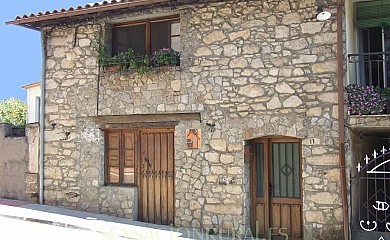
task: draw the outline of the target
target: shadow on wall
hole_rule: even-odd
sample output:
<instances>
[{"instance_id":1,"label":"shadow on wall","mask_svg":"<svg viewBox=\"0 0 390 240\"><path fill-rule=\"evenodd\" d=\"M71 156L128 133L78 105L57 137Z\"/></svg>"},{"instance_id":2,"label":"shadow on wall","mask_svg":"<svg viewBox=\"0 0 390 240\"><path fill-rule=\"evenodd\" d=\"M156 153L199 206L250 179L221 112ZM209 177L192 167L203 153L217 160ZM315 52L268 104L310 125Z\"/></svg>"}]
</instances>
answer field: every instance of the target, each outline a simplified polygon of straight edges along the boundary
<instances>
[{"instance_id":1,"label":"shadow on wall","mask_svg":"<svg viewBox=\"0 0 390 240\"><path fill-rule=\"evenodd\" d=\"M14 126L14 125L6 123L0 123L0 137L3 136L5 137L3 138L12 138L25 137L25 128L23 127Z\"/></svg>"}]
</instances>

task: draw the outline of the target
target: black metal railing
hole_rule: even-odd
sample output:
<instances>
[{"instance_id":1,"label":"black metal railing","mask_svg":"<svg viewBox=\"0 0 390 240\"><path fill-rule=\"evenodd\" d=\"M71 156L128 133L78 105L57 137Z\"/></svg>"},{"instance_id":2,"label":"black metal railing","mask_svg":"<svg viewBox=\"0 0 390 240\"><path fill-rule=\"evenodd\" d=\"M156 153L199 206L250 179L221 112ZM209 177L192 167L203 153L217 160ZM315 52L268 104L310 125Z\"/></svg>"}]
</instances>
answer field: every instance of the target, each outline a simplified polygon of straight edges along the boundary
<instances>
[{"instance_id":1,"label":"black metal railing","mask_svg":"<svg viewBox=\"0 0 390 240\"><path fill-rule=\"evenodd\" d=\"M352 54L348 54L348 67L351 81L361 85L373 86L377 86L383 89L390 87L390 52L374 52L376 53Z\"/></svg>"},{"instance_id":2,"label":"black metal railing","mask_svg":"<svg viewBox=\"0 0 390 240\"><path fill-rule=\"evenodd\" d=\"M367 154L365 158L360 160L355 169L358 171L352 170L350 174L350 194L351 224L352 240L367 240L390 239L390 166L388 163L390 155L390 151L386 150L387 148L383 147L381 151L376 152L375 150L373 154Z\"/></svg>"}]
</instances>

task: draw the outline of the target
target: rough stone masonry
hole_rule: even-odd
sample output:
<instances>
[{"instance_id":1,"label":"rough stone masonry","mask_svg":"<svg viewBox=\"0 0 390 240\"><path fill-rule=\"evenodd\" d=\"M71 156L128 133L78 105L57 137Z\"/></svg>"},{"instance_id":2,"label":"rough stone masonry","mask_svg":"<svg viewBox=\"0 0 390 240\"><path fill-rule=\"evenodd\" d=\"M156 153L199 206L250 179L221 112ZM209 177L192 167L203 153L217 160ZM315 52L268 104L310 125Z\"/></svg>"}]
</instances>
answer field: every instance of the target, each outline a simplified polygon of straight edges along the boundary
<instances>
[{"instance_id":1,"label":"rough stone masonry","mask_svg":"<svg viewBox=\"0 0 390 240\"><path fill-rule=\"evenodd\" d=\"M305 239L320 239L333 233L333 237L342 237L342 218L338 160L338 150L336 64L336 18L321 22L315 21L316 7L314 0L267 0L263 1L233 1L141 9L75 25L59 26L48 26L44 29L46 57L45 166L45 203L94 212L106 213L137 220L137 188L104 186L104 142L103 133L94 119L97 111L97 97L99 104L99 115L120 115L200 112L202 121L181 121L175 128L175 226L202 228L232 228L243 235L250 224L249 166L244 161L243 141L266 136L276 135L294 137L302 140L302 151L303 225ZM97 36L109 28L110 23L168 14L180 13L181 37L181 65L179 69L159 69L142 76L135 73L121 73L101 74L99 94L97 87L99 70L97 60ZM202 129L203 141L201 150L187 150L184 130L189 128ZM225 177L235 178L234 184L222 185L218 182ZM328 1L329 10L335 12L335 2ZM212 132L206 123L216 124Z\"/></svg>"}]
</instances>

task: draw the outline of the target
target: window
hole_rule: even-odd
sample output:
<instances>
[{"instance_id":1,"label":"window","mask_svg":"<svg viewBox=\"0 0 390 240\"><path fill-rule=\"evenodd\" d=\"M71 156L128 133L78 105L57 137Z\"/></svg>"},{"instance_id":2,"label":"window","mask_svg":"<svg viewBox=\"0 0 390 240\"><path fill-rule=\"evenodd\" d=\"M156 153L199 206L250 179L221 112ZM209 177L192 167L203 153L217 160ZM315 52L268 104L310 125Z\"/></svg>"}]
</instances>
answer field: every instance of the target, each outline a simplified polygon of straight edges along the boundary
<instances>
[{"instance_id":1,"label":"window","mask_svg":"<svg viewBox=\"0 0 390 240\"><path fill-rule=\"evenodd\" d=\"M148 54L149 55L158 50L164 48L171 48L176 51L180 51L180 20L178 16L173 17L149 20L142 21L123 24L118 24L113 26L112 37L112 54L115 55L119 53L127 51L130 48L134 50L137 54L142 55Z\"/></svg>"},{"instance_id":2,"label":"window","mask_svg":"<svg viewBox=\"0 0 390 240\"><path fill-rule=\"evenodd\" d=\"M375 0L371 1L355 2L355 24L358 36L358 54L354 54L352 63L356 64L352 66L355 72L352 77L357 79L356 83L364 85L377 86L384 88L388 87L390 83L389 73L390 73L389 65L390 35L390 28L388 27L390 23L390 0Z\"/></svg>"},{"instance_id":3,"label":"window","mask_svg":"<svg viewBox=\"0 0 390 240\"><path fill-rule=\"evenodd\" d=\"M41 102L40 101L40 97L36 97L35 100L35 121L33 122L39 122L40 118L40 106Z\"/></svg>"},{"instance_id":4,"label":"window","mask_svg":"<svg viewBox=\"0 0 390 240\"><path fill-rule=\"evenodd\" d=\"M105 178L106 184L119 184L123 185L130 184L135 184L136 180L135 174L136 170L135 163L135 132L127 130L107 130L105 133L105 143L106 149L105 159L106 171Z\"/></svg>"},{"instance_id":5,"label":"window","mask_svg":"<svg viewBox=\"0 0 390 240\"><path fill-rule=\"evenodd\" d=\"M105 185L115 185L134 186L143 187L147 190L150 183L145 185L145 181L150 181L147 179L154 179L158 185L162 184L162 188L166 188L165 184L169 184L174 175L174 129L171 127L165 127L161 128L138 128L116 129L106 129L104 133L105 143Z\"/></svg>"}]
</instances>

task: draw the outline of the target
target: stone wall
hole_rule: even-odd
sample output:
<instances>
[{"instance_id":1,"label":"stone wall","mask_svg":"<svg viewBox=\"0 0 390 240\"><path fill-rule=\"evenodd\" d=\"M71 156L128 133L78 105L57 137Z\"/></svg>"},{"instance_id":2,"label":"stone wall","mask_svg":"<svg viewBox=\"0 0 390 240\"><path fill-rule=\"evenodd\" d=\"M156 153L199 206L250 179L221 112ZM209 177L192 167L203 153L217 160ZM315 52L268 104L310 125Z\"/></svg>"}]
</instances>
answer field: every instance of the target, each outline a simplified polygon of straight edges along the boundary
<instances>
[{"instance_id":1,"label":"stone wall","mask_svg":"<svg viewBox=\"0 0 390 240\"><path fill-rule=\"evenodd\" d=\"M37 123L33 123L31 124L27 124L26 129L26 135L28 143L28 159L27 166L28 170L25 176L25 183L26 187L25 192L25 200L36 203L38 200L38 191L39 185L38 181L39 163L39 148L40 140L39 142L40 137L39 124Z\"/></svg>"},{"instance_id":2,"label":"stone wall","mask_svg":"<svg viewBox=\"0 0 390 240\"><path fill-rule=\"evenodd\" d=\"M0 162L0 198L4 198L21 200L25 200L25 173L27 172L28 152L28 147L26 137L13 136L13 130L14 126L9 124L0 124L0 149L1 153Z\"/></svg>"},{"instance_id":3,"label":"stone wall","mask_svg":"<svg viewBox=\"0 0 390 240\"><path fill-rule=\"evenodd\" d=\"M249 225L249 196L248 165L244 164L243 141L261 137L279 135L302 139L303 211L305 239L319 239L330 232L340 237L342 222L337 141L338 136L336 70L336 18L323 22L315 22L316 7L313 0L279 1L268 0L264 1L226 1L215 3L142 10L79 26L46 28L46 59L45 198L47 203L90 211L109 213L136 219L136 188L120 188L104 186L104 176L103 135L94 119L98 109L100 115L117 115L200 112L203 121L181 121L175 128L175 226L202 228L233 228L243 233ZM96 39L107 22L151 17L171 13L181 12L181 69L160 69L143 76L133 74L101 74L99 96L97 90L98 76ZM187 128L200 128L203 133L203 144L201 150L187 150L184 134ZM223 177L235 178L234 184L222 185L218 182ZM328 6L334 13L335 5L330 1ZM110 201L114 194L118 202ZM215 125L215 129L205 124Z\"/></svg>"}]
</instances>

